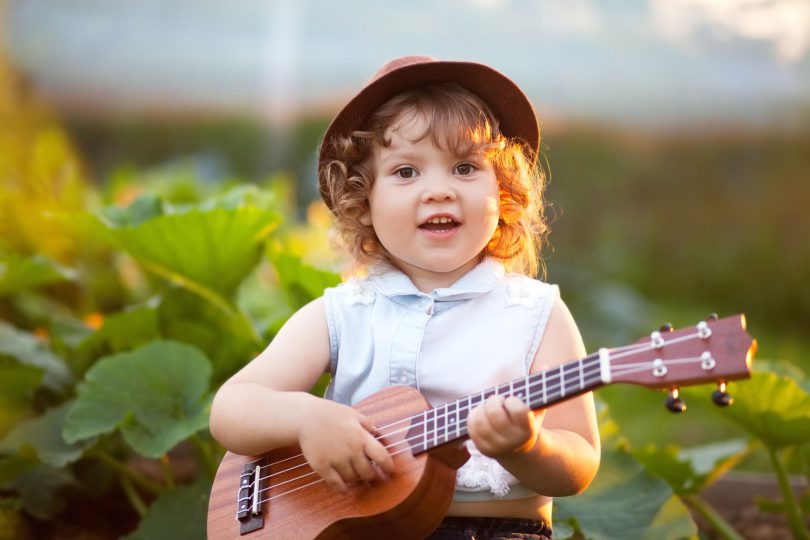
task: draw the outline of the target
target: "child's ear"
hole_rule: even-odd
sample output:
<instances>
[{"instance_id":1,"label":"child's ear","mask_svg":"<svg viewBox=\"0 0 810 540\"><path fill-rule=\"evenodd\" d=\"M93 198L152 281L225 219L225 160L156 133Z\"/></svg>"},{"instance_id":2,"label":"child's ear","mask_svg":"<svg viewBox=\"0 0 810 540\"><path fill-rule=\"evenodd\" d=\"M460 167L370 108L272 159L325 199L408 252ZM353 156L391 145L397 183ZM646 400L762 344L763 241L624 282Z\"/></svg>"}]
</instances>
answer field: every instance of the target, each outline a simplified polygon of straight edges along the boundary
<instances>
[{"instance_id":1,"label":"child's ear","mask_svg":"<svg viewBox=\"0 0 810 540\"><path fill-rule=\"evenodd\" d=\"M359 220L362 225L367 226L371 226L372 224L370 214L371 213L367 211L366 213L361 216Z\"/></svg>"}]
</instances>

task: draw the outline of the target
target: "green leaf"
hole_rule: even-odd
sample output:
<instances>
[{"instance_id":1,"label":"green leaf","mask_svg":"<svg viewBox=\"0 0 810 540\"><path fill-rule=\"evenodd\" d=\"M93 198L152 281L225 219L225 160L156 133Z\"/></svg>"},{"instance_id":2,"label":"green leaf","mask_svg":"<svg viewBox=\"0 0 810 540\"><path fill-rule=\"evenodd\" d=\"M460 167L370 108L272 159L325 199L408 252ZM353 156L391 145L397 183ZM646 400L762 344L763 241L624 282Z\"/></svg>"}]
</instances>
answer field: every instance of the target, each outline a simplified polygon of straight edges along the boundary
<instances>
[{"instance_id":1,"label":"green leaf","mask_svg":"<svg viewBox=\"0 0 810 540\"><path fill-rule=\"evenodd\" d=\"M206 519L210 484L200 481L191 486L182 486L167 492L162 495L153 503L135 531L123 539L127 540L197 540L204 539L206 534Z\"/></svg>"},{"instance_id":2,"label":"green leaf","mask_svg":"<svg viewBox=\"0 0 810 540\"><path fill-rule=\"evenodd\" d=\"M88 233L127 253L149 270L202 296L226 310L232 309L232 301L238 286L260 259L262 242L279 222L277 213L249 206L242 206L233 209L220 208L204 211L195 208L184 213L161 215L134 225L118 226L111 222L98 220L86 222Z\"/></svg>"},{"instance_id":3,"label":"green leaf","mask_svg":"<svg viewBox=\"0 0 810 540\"><path fill-rule=\"evenodd\" d=\"M164 293L158 310L160 331L167 338L190 344L205 352L213 365L213 381L216 386L257 355L264 346L257 338L249 322L240 311L227 313L199 297L181 288L171 288Z\"/></svg>"},{"instance_id":4,"label":"green leaf","mask_svg":"<svg viewBox=\"0 0 810 540\"><path fill-rule=\"evenodd\" d=\"M155 458L162 456L181 441L207 426L207 408L210 401L208 390L211 368L209 360L196 348L172 341L156 341L129 353L122 353L100 359L86 374L85 379L79 386L79 397L69 411L63 435L69 444L120 429L125 440L134 450L145 456Z\"/></svg>"},{"instance_id":5,"label":"green leaf","mask_svg":"<svg viewBox=\"0 0 810 540\"><path fill-rule=\"evenodd\" d=\"M0 458L0 488L8 489L18 477L24 473L40 466L41 463L35 455L33 449L29 448L22 448L20 452L8 457Z\"/></svg>"},{"instance_id":6,"label":"green leaf","mask_svg":"<svg viewBox=\"0 0 810 540\"><path fill-rule=\"evenodd\" d=\"M15 254L0 254L0 296L6 295L28 289L40 287L64 281L75 279L76 273L72 270L62 266L47 258L42 256L23 257Z\"/></svg>"},{"instance_id":7,"label":"green leaf","mask_svg":"<svg viewBox=\"0 0 810 540\"><path fill-rule=\"evenodd\" d=\"M24 365L39 368L44 372L43 385L53 390L61 392L70 384L72 377L67 366L63 360L55 355L47 346L30 333L22 331L0 321L0 355L11 356Z\"/></svg>"},{"instance_id":8,"label":"green leaf","mask_svg":"<svg viewBox=\"0 0 810 540\"><path fill-rule=\"evenodd\" d=\"M158 317L157 307L146 304L106 316L103 321L102 325L98 330L87 335L79 343L72 355L74 362L74 368L78 368L82 371L100 357L120 352L129 351L159 338Z\"/></svg>"},{"instance_id":9,"label":"green leaf","mask_svg":"<svg viewBox=\"0 0 810 540\"><path fill-rule=\"evenodd\" d=\"M93 442L89 440L71 444L66 443L62 436L62 428L65 423L67 412L73 402L68 402L47 412L39 417L30 419L16 426L0 443L0 452L13 453L17 451L24 445L29 446L35 450L40 460L53 467L60 468L79 459L85 450Z\"/></svg>"},{"instance_id":10,"label":"green leaf","mask_svg":"<svg viewBox=\"0 0 810 540\"><path fill-rule=\"evenodd\" d=\"M767 372L755 371L751 380L734 384L732 394L735 402L732 406L718 411L721 417L731 420L746 431L772 448L780 448L791 445L810 442L810 395L795 381L790 378Z\"/></svg>"},{"instance_id":11,"label":"green leaf","mask_svg":"<svg viewBox=\"0 0 810 540\"><path fill-rule=\"evenodd\" d=\"M736 426L726 423L718 422L716 414L733 408L719 409L710 401L710 395L715 388L706 386L680 389L688 408L684 414L672 414L664 407L665 393L647 388L624 384L620 384L600 389L598 397L608 405L611 417L632 448L643 448L652 443L662 447L673 444L679 447L702 445L712 441L722 441L738 437L742 434ZM734 394L739 385L735 381L730 390Z\"/></svg>"},{"instance_id":12,"label":"green leaf","mask_svg":"<svg viewBox=\"0 0 810 540\"><path fill-rule=\"evenodd\" d=\"M23 365L13 358L0 356L0 437L4 434L23 417L28 413L35 389L40 385L43 378L43 370L37 367Z\"/></svg>"},{"instance_id":13,"label":"green leaf","mask_svg":"<svg viewBox=\"0 0 810 540\"><path fill-rule=\"evenodd\" d=\"M665 540L696 536L697 531L688 511L673 495L672 489L664 482L649 473L627 453L621 450L603 449L602 460L599 473L591 486L584 493L572 498L555 498L554 511L554 523L565 522L583 534L586 538L594 540L609 540L620 538L624 540L645 539Z\"/></svg>"},{"instance_id":14,"label":"green leaf","mask_svg":"<svg viewBox=\"0 0 810 540\"><path fill-rule=\"evenodd\" d=\"M650 444L641 449L633 449L632 453L649 471L665 480L678 495L685 495L697 494L709 485L719 476L736 464L748 453L749 447L744 439L736 439L728 441L684 449L680 449L673 445L662 448L654 444Z\"/></svg>"},{"instance_id":15,"label":"green leaf","mask_svg":"<svg viewBox=\"0 0 810 540\"><path fill-rule=\"evenodd\" d=\"M341 280L339 275L333 272L322 270L306 264L298 257L290 253L278 250L269 250L269 257L277 272L282 290L288 297L290 305L297 309L312 300L323 295L324 288L337 286Z\"/></svg>"},{"instance_id":16,"label":"green leaf","mask_svg":"<svg viewBox=\"0 0 810 540\"><path fill-rule=\"evenodd\" d=\"M137 226L143 222L164 214L163 204L162 200L154 194L147 193L140 196L127 207L123 208L116 206L110 206L105 208L101 213L107 221L115 227L132 226Z\"/></svg>"},{"instance_id":17,"label":"green leaf","mask_svg":"<svg viewBox=\"0 0 810 540\"><path fill-rule=\"evenodd\" d=\"M10 487L21 495L23 507L29 514L43 520L50 520L61 511L65 506L66 499L62 494L63 489L73 483L75 479L67 470L55 468L42 464L24 471L10 483Z\"/></svg>"}]
</instances>

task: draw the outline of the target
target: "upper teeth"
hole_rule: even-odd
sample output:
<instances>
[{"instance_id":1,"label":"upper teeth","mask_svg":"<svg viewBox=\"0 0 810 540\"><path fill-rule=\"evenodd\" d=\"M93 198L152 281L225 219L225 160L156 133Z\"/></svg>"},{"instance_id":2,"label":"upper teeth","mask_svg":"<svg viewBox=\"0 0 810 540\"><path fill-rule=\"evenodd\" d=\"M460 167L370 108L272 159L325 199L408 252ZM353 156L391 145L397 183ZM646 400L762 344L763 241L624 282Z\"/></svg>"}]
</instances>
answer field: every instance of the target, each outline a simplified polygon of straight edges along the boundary
<instances>
[{"instance_id":1,"label":"upper teeth","mask_svg":"<svg viewBox=\"0 0 810 540\"><path fill-rule=\"evenodd\" d=\"M442 224L447 223L452 223L453 219L452 218L444 217L435 217L428 220L428 223Z\"/></svg>"}]
</instances>

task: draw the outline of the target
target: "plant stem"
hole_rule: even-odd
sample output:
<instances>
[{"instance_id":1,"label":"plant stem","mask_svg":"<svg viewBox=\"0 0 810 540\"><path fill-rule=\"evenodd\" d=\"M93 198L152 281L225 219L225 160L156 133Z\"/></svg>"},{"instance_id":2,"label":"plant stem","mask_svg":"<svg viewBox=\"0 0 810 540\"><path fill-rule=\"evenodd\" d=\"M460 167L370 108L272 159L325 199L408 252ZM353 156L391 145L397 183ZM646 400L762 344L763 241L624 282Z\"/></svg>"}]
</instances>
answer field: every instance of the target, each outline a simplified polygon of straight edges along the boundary
<instances>
[{"instance_id":1,"label":"plant stem","mask_svg":"<svg viewBox=\"0 0 810 540\"><path fill-rule=\"evenodd\" d=\"M688 506L694 510L718 533L720 537L729 540L743 540L743 537L739 535L735 529L712 507L696 495L682 495L681 498Z\"/></svg>"},{"instance_id":2,"label":"plant stem","mask_svg":"<svg viewBox=\"0 0 810 540\"><path fill-rule=\"evenodd\" d=\"M779 454L777 449L766 446L772 465L777 477L789 526L795 540L809 540L810 536L803 520L801 511L789 481L787 470Z\"/></svg>"},{"instance_id":3,"label":"plant stem","mask_svg":"<svg viewBox=\"0 0 810 540\"><path fill-rule=\"evenodd\" d=\"M160 465L163 473L165 485L170 489L172 489L175 487L173 475L170 464L170 459L168 454L164 454L159 460Z\"/></svg>"},{"instance_id":4,"label":"plant stem","mask_svg":"<svg viewBox=\"0 0 810 540\"><path fill-rule=\"evenodd\" d=\"M142 498L140 496L135 488L132 484L132 482L128 476L122 475L120 478L121 485L130 503L140 517L142 518L147 514L148 509Z\"/></svg>"},{"instance_id":5,"label":"plant stem","mask_svg":"<svg viewBox=\"0 0 810 540\"><path fill-rule=\"evenodd\" d=\"M209 478L213 479L215 477L218 465L213 456L209 445L201 439L199 435L195 433L190 439L197 448L204 462Z\"/></svg>"},{"instance_id":6,"label":"plant stem","mask_svg":"<svg viewBox=\"0 0 810 540\"><path fill-rule=\"evenodd\" d=\"M105 452L101 451L93 452L93 455L114 469L125 478L154 495L160 495L165 489L160 485L120 462Z\"/></svg>"}]
</instances>

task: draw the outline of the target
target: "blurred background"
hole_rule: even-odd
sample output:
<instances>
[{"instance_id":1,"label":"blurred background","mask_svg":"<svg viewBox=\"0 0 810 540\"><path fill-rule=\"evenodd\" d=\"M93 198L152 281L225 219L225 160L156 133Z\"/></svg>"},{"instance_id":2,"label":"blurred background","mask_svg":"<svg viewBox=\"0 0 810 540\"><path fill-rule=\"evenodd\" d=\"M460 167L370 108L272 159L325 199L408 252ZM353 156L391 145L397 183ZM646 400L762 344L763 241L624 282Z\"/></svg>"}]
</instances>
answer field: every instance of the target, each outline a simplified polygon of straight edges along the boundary
<instances>
[{"instance_id":1,"label":"blurred background","mask_svg":"<svg viewBox=\"0 0 810 540\"><path fill-rule=\"evenodd\" d=\"M337 277L318 274L275 252L273 244L294 235L303 261L326 270L339 270L327 243L328 213L316 195L316 150L329 120L387 59L409 53L486 63L512 77L533 100L543 128L542 158L550 179L548 198L552 235L544 253L547 281L559 284L590 349L624 344L667 322L685 327L715 312L722 316L744 312L760 347L759 362L771 362L807 390L810 355L810 3L805 0L650 0L643 2L580 0L415 0L411 2L279 0L0 0L0 331L0 433L12 453L18 450L13 426L75 396L73 390L41 397L26 351L47 347L67 359L78 380L98 358L162 337L193 343L213 358L212 390L269 339L287 315ZM283 203L284 233L272 236L258 270L260 235L240 238L240 265L224 280L199 257L183 254L199 265L174 284L204 297L173 289L132 262L157 261L111 234L169 211L167 204L195 203L234 186L259 187ZM658 406L646 422L637 422L633 399L624 432L635 424L644 442L653 430L683 433L684 428L661 421ZM110 224L106 233L77 234L84 210L103 212ZM72 447L70 456L50 460L84 480L86 457ZM724 438L727 433L708 420L691 441ZM242 190L215 202L229 208L254 195ZM131 465L133 456L112 443L110 453ZM162 323L133 322L158 310ZM267 287L268 258L280 276ZM221 449L204 434L202 446L215 455ZM165 268L181 267L170 248ZM67 228L56 216L79 216ZM203 516L207 485L198 501ZM97 247L100 237L115 249ZM72 537L56 527L54 537ZM192 226L178 237L193 238Z\"/></svg>"},{"instance_id":2,"label":"blurred background","mask_svg":"<svg viewBox=\"0 0 810 540\"><path fill-rule=\"evenodd\" d=\"M810 4L805 0L649 0L645 2L578 0L415 0L411 2L279 0L0 0L0 248L23 255L42 254L68 266L86 246L71 244L63 229L34 218L42 213L127 205L145 191L173 185L172 196L182 201L184 191L225 184L285 186L292 210L288 218L319 232L303 247L303 257L316 266L337 270L325 242L326 214L316 195L315 158L319 140L332 116L387 59L408 53L487 63L513 78L533 100L543 127L543 158L550 176L548 199L552 226L551 243L544 252L548 281L560 284L590 349L623 344L669 321L679 327L716 314L747 313L750 331L759 341L761 359L810 370ZM85 277L91 300L73 301L87 324L130 303L111 284ZM18 301L0 305L0 316L34 332L38 308Z\"/></svg>"},{"instance_id":3,"label":"blurred background","mask_svg":"<svg viewBox=\"0 0 810 540\"><path fill-rule=\"evenodd\" d=\"M314 153L329 119L385 60L405 53L486 62L514 78L535 103L543 128L544 151L551 177L549 197L554 215L552 249L547 250L548 280L561 283L581 320L590 346L626 338L625 329L667 321L688 321L693 314L747 312L766 355L784 355L805 363L810 304L809 182L810 151L810 4L804 1L695 0L631 2L487 0L313 2L306 0L118 0L3 0L2 56L5 100L12 80L25 100L36 98L56 118L76 150L89 182L103 184L127 171L137 174L180 168L206 182L234 178L257 182L281 171L293 178L300 210L316 199Z\"/></svg>"}]
</instances>

